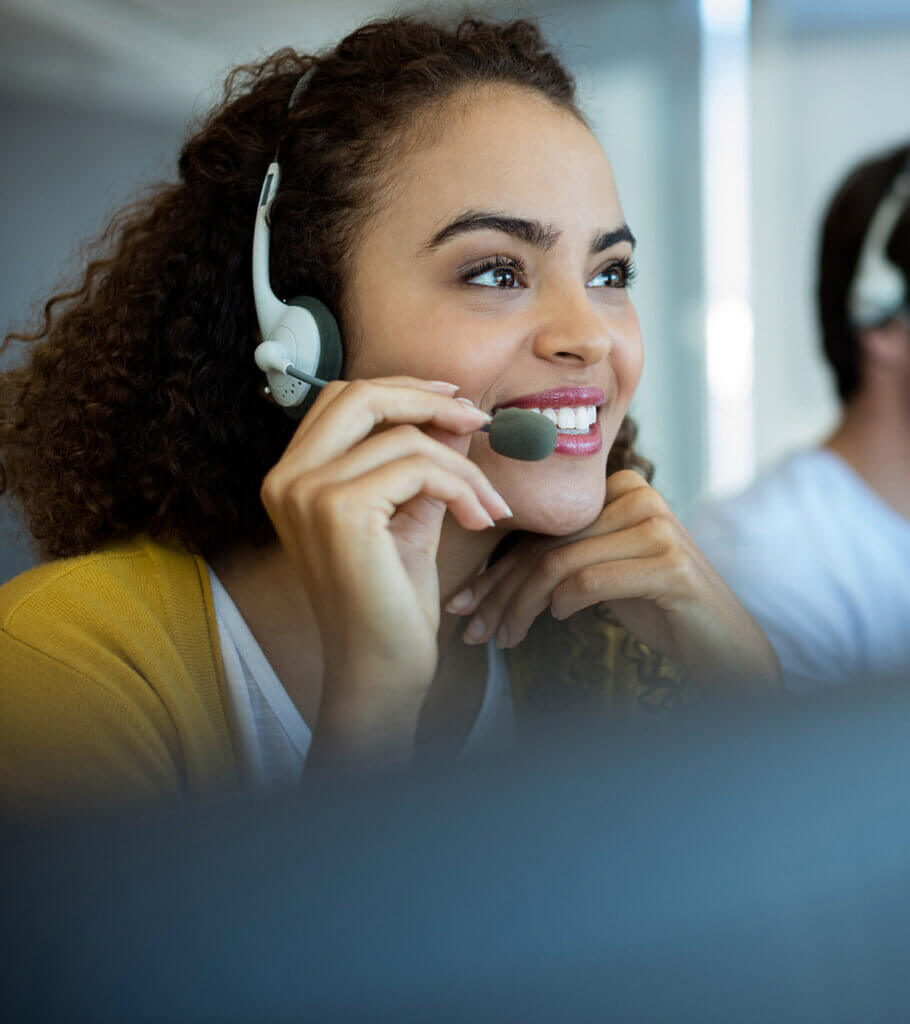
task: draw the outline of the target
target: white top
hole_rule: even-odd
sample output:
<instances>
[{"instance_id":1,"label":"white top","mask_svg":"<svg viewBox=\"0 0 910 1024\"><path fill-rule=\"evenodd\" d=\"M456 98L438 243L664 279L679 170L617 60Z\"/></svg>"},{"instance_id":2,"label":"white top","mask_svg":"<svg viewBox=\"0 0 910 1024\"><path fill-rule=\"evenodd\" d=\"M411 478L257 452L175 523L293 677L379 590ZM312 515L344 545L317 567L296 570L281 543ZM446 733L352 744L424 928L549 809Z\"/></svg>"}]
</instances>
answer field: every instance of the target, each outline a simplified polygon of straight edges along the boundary
<instances>
[{"instance_id":1,"label":"white top","mask_svg":"<svg viewBox=\"0 0 910 1024\"><path fill-rule=\"evenodd\" d=\"M311 731L288 695L226 590L209 566L209 574L230 706L240 740L247 784L254 789L270 789L299 782L312 738ZM498 650L492 638L488 643L488 672L482 704L461 753L477 750L501 741L511 733L513 717L508 669L503 651Z\"/></svg>"},{"instance_id":2,"label":"white top","mask_svg":"<svg viewBox=\"0 0 910 1024\"><path fill-rule=\"evenodd\" d=\"M824 448L792 455L738 496L704 507L693 519L690 530L702 551L761 626L781 659L789 690L806 691L831 683L862 682L879 675L889 676L910 665L910 523L893 510L838 456Z\"/></svg>"}]
</instances>

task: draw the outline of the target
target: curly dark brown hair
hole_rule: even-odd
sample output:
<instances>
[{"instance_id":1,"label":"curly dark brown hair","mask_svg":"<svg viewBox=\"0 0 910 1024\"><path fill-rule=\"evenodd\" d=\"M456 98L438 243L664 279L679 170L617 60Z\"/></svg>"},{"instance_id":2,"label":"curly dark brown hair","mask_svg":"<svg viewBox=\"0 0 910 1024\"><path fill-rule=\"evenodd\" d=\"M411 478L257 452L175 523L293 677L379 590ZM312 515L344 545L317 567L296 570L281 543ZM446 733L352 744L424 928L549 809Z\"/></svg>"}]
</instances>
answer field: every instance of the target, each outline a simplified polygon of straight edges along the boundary
<instances>
[{"instance_id":1,"label":"curly dark brown hair","mask_svg":"<svg viewBox=\"0 0 910 1024\"><path fill-rule=\"evenodd\" d=\"M277 154L285 173L273 207L270 266L273 290L279 295L316 294L335 310L344 329L345 272L354 236L381 196L382 173L420 114L468 84L504 82L533 90L576 115L573 80L547 48L536 24L523 20L500 24L470 18L450 27L402 16L365 25L317 58L287 48L230 72L221 103L191 132L179 156L179 181L157 186L117 214L97 240L79 287L55 294L45 303L43 323L30 332L7 334L0 352L13 340L31 342L28 361L0 376L0 486L19 500L43 558L76 555L139 532L176 539L208 557L237 540L264 543L275 535L259 499L260 482L288 443L295 423L262 398L252 356L259 339L251 286L251 244L257 201L266 168ZM610 453L608 470L636 467L650 479L651 466L634 453L635 426L627 418ZM313 67L312 78L289 114L289 98L301 76Z\"/></svg>"}]
</instances>

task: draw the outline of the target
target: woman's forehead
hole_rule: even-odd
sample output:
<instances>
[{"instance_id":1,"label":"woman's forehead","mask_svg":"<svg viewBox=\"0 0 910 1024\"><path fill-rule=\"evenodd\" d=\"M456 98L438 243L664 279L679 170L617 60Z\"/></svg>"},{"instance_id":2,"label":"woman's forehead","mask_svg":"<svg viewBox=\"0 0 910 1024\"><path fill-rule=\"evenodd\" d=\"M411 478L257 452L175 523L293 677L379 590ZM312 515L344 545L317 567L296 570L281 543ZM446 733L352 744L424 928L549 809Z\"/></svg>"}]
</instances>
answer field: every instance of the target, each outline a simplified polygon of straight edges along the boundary
<instances>
[{"instance_id":1,"label":"woman's forehead","mask_svg":"<svg viewBox=\"0 0 910 1024\"><path fill-rule=\"evenodd\" d=\"M574 113L522 88L486 87L469 90L423 116L435 119L430 131L415 147L403 147L396 166L390 166L388 201L380 218L398 236L433 233L464 209L496 209L511 214L554 224L560 231L589 230L590 226L623 221L609 161L596 138Z\"/></svg>"}]
</instances>

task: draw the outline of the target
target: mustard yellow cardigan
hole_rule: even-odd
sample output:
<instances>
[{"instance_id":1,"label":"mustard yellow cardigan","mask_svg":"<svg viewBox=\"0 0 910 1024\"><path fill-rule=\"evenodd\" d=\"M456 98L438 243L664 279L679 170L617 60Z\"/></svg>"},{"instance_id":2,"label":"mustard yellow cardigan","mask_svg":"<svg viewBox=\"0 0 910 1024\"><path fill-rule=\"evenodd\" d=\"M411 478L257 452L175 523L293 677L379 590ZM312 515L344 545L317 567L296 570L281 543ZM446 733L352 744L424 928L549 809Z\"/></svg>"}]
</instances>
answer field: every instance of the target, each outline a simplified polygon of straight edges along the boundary
<instances>
[{"instance_id":1,"label":"mustard yellow cardigan","mask_svg":"<svg viewBox=\"0 0 910 1024\"><path fill-rule=\"evenodd\" d=\"M0 814L18 825L40 826L133 807L160 805L237 790L241 781L240 749L233 728L206 563L179 546L140 537L87 555L43 564L0 587ZM682 689L682 677L671 664L648 650L607 618L582 614L562 623L542 615L524 644L508 654L515 706L543 712L592 694L606 708L665 705Z\"/></svg>"}]
</instances>

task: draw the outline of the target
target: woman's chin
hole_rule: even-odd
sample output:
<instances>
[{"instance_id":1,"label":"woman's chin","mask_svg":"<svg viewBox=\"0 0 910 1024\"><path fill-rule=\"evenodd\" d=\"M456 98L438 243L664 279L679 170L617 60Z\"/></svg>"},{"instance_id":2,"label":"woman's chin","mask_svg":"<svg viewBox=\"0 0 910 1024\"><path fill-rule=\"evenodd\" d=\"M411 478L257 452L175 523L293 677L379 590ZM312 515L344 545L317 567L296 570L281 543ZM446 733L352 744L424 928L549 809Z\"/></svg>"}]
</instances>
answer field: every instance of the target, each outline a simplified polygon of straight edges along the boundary
<instances>
[{"instance_id":1,"label":"woman's chin","mask_svg":"<svg viewBox=\"0 0 910 1024\"><path fill-rule=\"evenodd\" d=\"M514 514L509 523L513 528L549 536L568 536L586 528L592 524L602 512L605 498L605 489L598 494L570 497L560 496L555 500L545 502L529 498L520 499L510 496L509 501Z\"/></svg>"}]
</instances>

